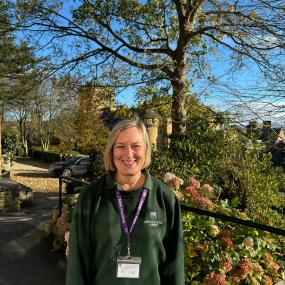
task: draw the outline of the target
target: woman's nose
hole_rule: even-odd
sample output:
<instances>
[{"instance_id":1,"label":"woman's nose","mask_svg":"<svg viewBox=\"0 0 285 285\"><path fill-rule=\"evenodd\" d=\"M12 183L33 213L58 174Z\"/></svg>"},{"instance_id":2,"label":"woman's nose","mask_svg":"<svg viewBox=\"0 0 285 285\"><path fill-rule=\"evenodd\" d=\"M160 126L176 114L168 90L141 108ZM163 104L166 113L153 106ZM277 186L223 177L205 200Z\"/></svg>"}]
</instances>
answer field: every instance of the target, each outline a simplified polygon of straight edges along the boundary
<instances>
[{"instance_id":1,"label":"woman's nose","mask_svg":"<svg viewBox=\"0 0 285 285\"><path fill-rule=\"evenodd\" d=\"M132 147L131 146L127 146L125 149L127 157L132 157L133 153Z\"/></svg>"}]
</instances>

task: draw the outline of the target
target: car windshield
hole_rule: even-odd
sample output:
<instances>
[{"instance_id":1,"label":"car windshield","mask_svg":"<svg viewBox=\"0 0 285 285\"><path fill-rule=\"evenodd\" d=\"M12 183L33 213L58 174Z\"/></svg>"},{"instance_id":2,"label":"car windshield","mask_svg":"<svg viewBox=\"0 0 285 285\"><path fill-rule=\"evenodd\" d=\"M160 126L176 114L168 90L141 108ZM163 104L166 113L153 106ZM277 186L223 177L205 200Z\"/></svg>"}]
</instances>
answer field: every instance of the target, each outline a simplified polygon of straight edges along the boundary
<instances>
[{"instance_id":1,"label":"car windshield","mask_svg":"<svg viewBox=\"0 0 285 285\"><path fill-rule=\"evenodd\" d=\"M72 158L71 158L65 162L67 162L73 164L74 163L82 157L74 157Z\"/></svg>"}]
</instances>

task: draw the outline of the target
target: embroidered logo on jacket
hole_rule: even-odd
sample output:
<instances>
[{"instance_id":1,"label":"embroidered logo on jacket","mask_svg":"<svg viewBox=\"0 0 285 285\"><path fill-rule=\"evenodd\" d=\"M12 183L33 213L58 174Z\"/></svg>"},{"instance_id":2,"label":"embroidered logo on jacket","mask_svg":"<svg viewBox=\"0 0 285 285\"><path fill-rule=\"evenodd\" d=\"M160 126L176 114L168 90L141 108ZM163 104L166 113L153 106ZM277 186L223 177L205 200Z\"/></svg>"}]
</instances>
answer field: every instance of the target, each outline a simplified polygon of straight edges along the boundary
<instances>
[{"instance_id":1,"label":"embroidered logo on jacket","mask_svg":"<svg viewBox=\"0 0 285 285\"><path fill-rule=\"evenodd\" d=\"M155 211L151 211L149 214L149 219L145 220L144 223L144 224L148 224L149 226L156 227L162 224L162 221L158 220L157 217L157 213Z\"/></svg>"}]
</instances>

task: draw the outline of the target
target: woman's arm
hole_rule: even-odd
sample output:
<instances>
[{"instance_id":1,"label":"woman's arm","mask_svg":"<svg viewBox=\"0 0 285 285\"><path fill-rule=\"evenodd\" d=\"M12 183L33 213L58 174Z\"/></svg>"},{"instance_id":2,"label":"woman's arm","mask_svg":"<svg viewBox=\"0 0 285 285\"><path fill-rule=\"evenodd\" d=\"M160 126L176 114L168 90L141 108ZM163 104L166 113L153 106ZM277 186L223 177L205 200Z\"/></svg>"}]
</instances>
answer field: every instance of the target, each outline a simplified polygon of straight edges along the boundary
<instances>
[{"instance_id":1,"label":"woman's arm","mask_svg":"<svg viewBox=\"0 0 285 285\"><path fill-rule=\"evenodd\" d=\"M69 246L69 254L67 260L66 285L90 285L89 279L90 265L90 227L91 223L90 218L90 210L91 212L90 202L87 196L88 187L81 194L73 210L72 220L70 233Z\"/></svg>"},{"instance_id":2,"label":"woman's arm","mask_svg":"<svg viewBox=\"0 0 285 285\"><path fill-rule=\"evenodd\" d=\"M184 242L183 237L182 222L180 205L179 201L175 198L175 202L171 212L168 215L168 229L166 238L164 244L166 251L166 261L163 265L161 277L161 284L166 285L185 285L184 268Z\"/></svg>"}]
</instances>

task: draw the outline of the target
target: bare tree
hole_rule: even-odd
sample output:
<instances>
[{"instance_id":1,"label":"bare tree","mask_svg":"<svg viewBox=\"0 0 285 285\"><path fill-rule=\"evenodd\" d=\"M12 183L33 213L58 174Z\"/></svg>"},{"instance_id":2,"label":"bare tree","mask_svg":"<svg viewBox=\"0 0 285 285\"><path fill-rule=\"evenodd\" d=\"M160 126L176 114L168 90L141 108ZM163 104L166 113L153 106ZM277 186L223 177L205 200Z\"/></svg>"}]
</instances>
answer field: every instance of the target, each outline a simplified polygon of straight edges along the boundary
<instances>
[{"instance_id":1,"label":"bare tree","mask_svg":"<svg viewBox=\"0 0 285 285\"><path fill-rule=\"evenodd\" d=\"M54 63L54 69L67 68L89 68L90 76L109 81L113 80L114 85L122 85L143 83L151 81L171 82L173 132L177 134L184 132L186 115L185 108L185 99L188 95L190 86L196 75L205 73L207 55L212 54L222 57L225 51L232 53L232 63L235 69L241 68L246 63L255 64L259 70L272 79L278 72L278 76L284 78L284 67L280 64L279 59L282 55L279 50L284 50L285 22L284 2L276 0L232 0L226 1L214 0L158 0L154 1L114 0L80 0L63 8L60 1L23 1L19 0L18 5L18 18L22 27L32 35L38 45L42 42L45 47L54 47L58 61Z\"/></svg>"},{"instance_id":2,"label":"bare tree","mask_svg":"<svg viewBox=\"0 0 285 285\"><path fill-rule=\"evenodd\" d=\"M28 99L23 98L16 101L11 101L9 105L10 105L10 112L14 113L13 114L13 116L17 121L20 134L21 143L24 150L26 157L28 154L28 138L31 128L31 122L30 118L31 110L31 105L29 99Z\"/></svg>"},{"instance_id":3,"label":"bare tree","mask_svg":"<svg viewBox=\"0 0 285 285\"><path fill-rule=\"evenodd\" d=\"M54 78L52 79L48 79L41 83L33 92L32 104L31 121L34 132L33 136L37 138L41 143L42 149L46 152L49 148L52 136L59 132L62 132L62 126L59 121L59 118L65 107L64 106L67 101L67 97L65 93L64 95L62 84L60 80Z\"/></svg>"}]
</instances>

